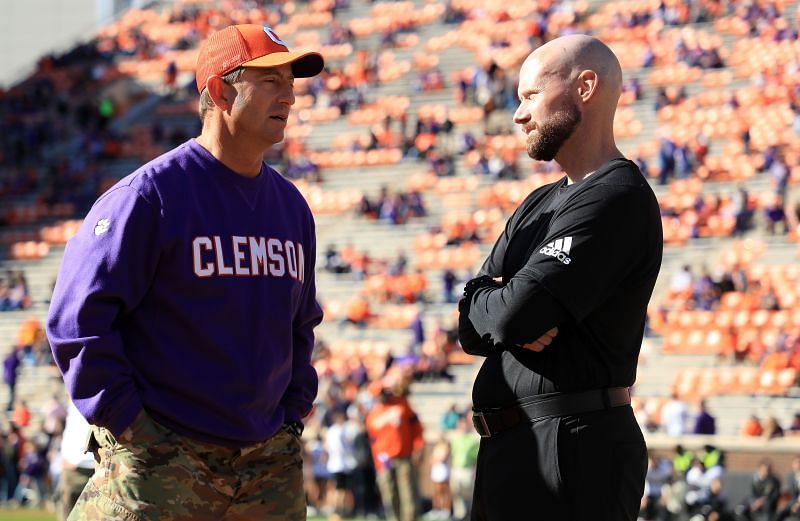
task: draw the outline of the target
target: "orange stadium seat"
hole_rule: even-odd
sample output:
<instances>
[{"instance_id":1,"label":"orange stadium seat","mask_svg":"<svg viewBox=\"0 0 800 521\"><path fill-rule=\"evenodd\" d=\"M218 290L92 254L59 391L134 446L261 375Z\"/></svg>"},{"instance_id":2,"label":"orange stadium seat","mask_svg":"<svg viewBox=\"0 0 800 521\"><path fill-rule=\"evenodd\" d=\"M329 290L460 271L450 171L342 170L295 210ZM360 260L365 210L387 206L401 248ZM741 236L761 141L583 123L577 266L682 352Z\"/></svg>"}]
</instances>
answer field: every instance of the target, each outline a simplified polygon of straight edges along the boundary
<instances>
[{"instance_id":1,"label":"orange stadium seat","mask_svg":"<svg viewBox=\"0 0 800 521\"><path fill-rule=\"evenodd\" d=\"M39 259L47 255L49 251L49 246L46 242L28 241L27 242L15 243L10 246L10 256L12 259L23 260L34 260Z\"/></svg>"}]
</instances>

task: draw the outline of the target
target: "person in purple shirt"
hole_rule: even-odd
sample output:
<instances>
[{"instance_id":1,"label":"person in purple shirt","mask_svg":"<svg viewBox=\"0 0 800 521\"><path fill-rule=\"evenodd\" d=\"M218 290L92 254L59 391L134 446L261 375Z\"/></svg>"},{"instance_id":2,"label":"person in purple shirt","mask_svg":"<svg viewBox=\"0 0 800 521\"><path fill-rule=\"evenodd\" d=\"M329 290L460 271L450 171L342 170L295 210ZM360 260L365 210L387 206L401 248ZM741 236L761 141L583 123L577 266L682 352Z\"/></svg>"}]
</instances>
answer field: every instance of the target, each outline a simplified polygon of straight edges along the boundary
<instances>
[{"instance_id":1,"label":"person in purple shirt","mask_svg":"<svg viewBox=\"0 0 800 521\"><path fill-rule=\"evenodd\" d=\"M13 408L15 400L15 396L17 376L17 372L20 362L19 353L15 347L8 352L3 360L3 364L4 380L8 386L9 392L9 400L6 407L6 411L11 411Z\"/></svg>"},{"instance_id":2,"label":"person in purple shirt","mask_svg":"<svg viewBox=\"0 0 800 521\"><path fill-rule=\"evenodd\" d=\"M313 330L323 317L315 296L315 226L309 207L295 187L262 161L267 148L281 141L294 100L294 78L318 75L325 64L317 52L292 52L268 26L237 24L214 33L200 47L196 77L200 100L201 134L139 168L99 198L65 251L48 316L47 331L55 358L71 398L92 427L89 445L99 463L69 519L145 519L174 520L250 519L305 519L300 433L317 392L318 380L310 361L314 340Z\"/></svg>"},{"instance_id":3,"label":"person in purple shirt","mask_svg":"<svg viewBox=\"0 0 800 521\"><path fill-rule=\"evenodd\" d=\"M702 435L712 435L716 434L716 425L715 418L708 411L706 405L705 400L701 400L699 404L699 410L694 422L693 434Z\"/></svg>"}]
</instances>

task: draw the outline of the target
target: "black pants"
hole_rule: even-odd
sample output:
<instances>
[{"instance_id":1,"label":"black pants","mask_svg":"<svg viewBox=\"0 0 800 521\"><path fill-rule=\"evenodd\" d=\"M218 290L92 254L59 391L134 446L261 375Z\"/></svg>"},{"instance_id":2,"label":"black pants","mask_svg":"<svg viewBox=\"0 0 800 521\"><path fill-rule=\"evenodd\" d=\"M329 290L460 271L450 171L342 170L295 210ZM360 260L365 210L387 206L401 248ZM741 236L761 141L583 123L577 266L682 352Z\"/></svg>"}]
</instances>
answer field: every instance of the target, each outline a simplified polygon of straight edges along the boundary
<instances>
[{"instance_id":1,"label":"black pants","mask_svg":"<svg viewBox=\"0 0 800 521\"><path fill-rule=\"evenodd\" d=\"M481 441L478 457L472 516L472 521L636 521L643 493L647 464L646 448L643 437L629 405L578 416L546 419L531 423L525 423Z\"/></svg>"}]
</instances>

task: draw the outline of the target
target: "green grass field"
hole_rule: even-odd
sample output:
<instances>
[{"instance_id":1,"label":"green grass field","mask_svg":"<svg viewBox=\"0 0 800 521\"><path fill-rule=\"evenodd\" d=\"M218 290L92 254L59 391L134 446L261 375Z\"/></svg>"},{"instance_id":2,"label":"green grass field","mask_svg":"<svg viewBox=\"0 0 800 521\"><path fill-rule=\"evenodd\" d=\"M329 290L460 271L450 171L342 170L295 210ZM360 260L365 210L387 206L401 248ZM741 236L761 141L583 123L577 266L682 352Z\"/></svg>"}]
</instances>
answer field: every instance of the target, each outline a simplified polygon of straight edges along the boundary
<instances>
[{"instance_id":1,"label":"green grass field","mask_svg":"<svg viewBox=\"0 0 800 521\"><path fill-rule=\"evenodd\" d=\"M56 521L56 515L47 511L22 509L12 510L0 509L0 518L3 521Z\"/></svg>"}]
</instances>

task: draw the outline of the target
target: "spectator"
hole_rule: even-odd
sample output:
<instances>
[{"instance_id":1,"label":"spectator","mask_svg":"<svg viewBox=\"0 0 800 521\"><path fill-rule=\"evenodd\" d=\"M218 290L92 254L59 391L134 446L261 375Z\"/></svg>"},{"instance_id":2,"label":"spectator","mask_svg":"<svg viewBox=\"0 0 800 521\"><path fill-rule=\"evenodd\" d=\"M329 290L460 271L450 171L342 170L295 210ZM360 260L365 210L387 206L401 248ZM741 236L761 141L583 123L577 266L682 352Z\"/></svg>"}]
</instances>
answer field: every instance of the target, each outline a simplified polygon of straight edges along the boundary
<instances>
[{"instance_id":1,"label":"spectator","mask_svg":"<svg viewBox=\"0 0 800 521\"><path fill-rule=\"evenodd\" d=\"M16 426L20 428L26 427L30 424L31 418L31 413L29 409L25 400L19 400L14 408L11 418L12 423Z\"/></svg>"},{"instance_id":2,"label":"spectator","mask_svg":"<svg viewBox=\"0 0 800 521\"><path fill-rule=\"evenodd\" d=\"M19 480L14 495L14 500L19 506L29 501L32 506L41 506L47 498L47 489L45 483L45 477L47 473L47 467L46 460L42 453L42 448L36 446L30 441L26 441L23 446L23 455L20 462L20 467ZM36 492L35 500L31 501L29 496L31 492Z\"/></svg>"},{"instance_id":3,"label":"spectator","mask_svg":"<svg viewBox=\"0 0 800 521\"><path fill-rule=\"evenodd\" d=\"M663 406L661 410L661 422L667 434L674 436L682 436L686 431L686 425L688 417L688 408L686 403L679 398L676 392L673 392L670 399Z\"/></svg>"},{"instance_id":4,"label":"spectator","mask_svg":"<svg viewBox=\"0 0 800 521\"><path fill-rule=\"evenodd\" d=\"M20 460L23 453L23 448L25 440L19 427L12 422L6 438L3 457L6 468L6 475L8 479L8 484L7 497L12 499L16 490L19 480Z\"/></svg>"},{"instance_id":5,"label":"spectator","mask_svg":"<svg viewBox=\"0 0 800 521\"><path fill-rule=\"evenodd\" d=\"M67 411L55 393L44 405L42 409L42 414L44 419L43 424L43 431L48 437L48 442L63 433L67 416Z\"/></svg>"},{"instance_id":6,"label":"spectator","mask_svg":"<svg viewBox=\"0 0 800 521\"><path fill-rule=\"evenodd\" d=\"M763 425L763 429L762 436L767 439L772 439L782 437L784 436L784 432L777 420L774 416L770 416L764 421Z\"/></svg>"},{"instance_id":7,"label":"spectator","mask_svg":"<svg viewBox=\"0 0 800 521\"><path fill-rule=\"evenodd\" d=\"M675 153L676 145L672 140L665 136L663 136L660 141L660 145L658 153L659 175L658 174L659 184L666 185L670 177L674 175L676 165L675 164Z\"/></svg>"},{"instance_id":8,"label":"spectator","mask_svg":"<svg viewBox=\"0 0 800 521\"><path fill-rule=\"evenodd\" d=\"M750 229L750 224L752 213L749 204L749 195L744 184L739 183L737 190L734 194L732 200L732 209L735 219L735 223L733 232L733 236L737 236L741 235L746 231Z\"/></svg>"},{"instance_id":9,"label":"spectator","mask_svg":"<svg viewBox=\"0 0 800 521\"><path fill-rule=\"evenodd\" d=\"M675 157L675 175L676 179L684 179L691 174L693 167L693 163L688 145L684 143L676 144L674 153Z\"/></svg>"},{"instance_id":10,"label":"spectator","mask_svg":"<svg viewBox=\"0 0 800 521\"><path fill-rule=\"evenodd\" d=\"M61 469L61 477L59 481L59 491L60 503L58 511L58 521L66 521L68 516L89 479L94 472L95 463L92 453L85 451L86 441L89 435L90 426L70 400L64 431L60 446Z\"/></svg>"},{"instance_id":11,"label":"spectator","mask_svg":"<svg viewBox=\"0 0 800 521\"><path fill-rule=\"evenodd\" d=\"M776 195L780 197L781 201L785 198L790 177L790 170L785 160L784 155L781 151L778 151L769 167L769 172Z\"/></svg>"},{"instance_id":12,"label":"spectator","mask_svg":"<svg viewBox=\"0 0 800 521\"><path fill-rule=\"evenodd\" d=\"M423 319L423 312L419 310L415 315L409 327L412 334L411 349L412 352L417 353L421 351L425 340L425 331Z\"/></svg>"},{"instance_id":13,"label":"spectator","mask_svg":"<svg viewBox=\"0 0 800 521\"><path fill-rule=\"evenodd\" d=\"M722 481L718 478L710 480L708 496L698 505L699 514L703 520L730 521L734 521L734 519L728 505L727 497L722 487Z\"/></svg>"},{"instance_id":14,"label":"spectator","mask_svg":"<svg viewBox=\"0 0 800 521\"><path fill-rule=\"evenodd\" d=\"M782 195L773 195L770 200L764 208L764 212L766 231L769 235L775 235L777 227L780 227L780 231L784 234L789 231L789 227L786 214L784 207L784 199Z\"/></svg>"},{"instance_id":15,"label":"spectator","mask_svg":"<svg viewBox=\"0 0 800 521\"><path fill-rule=\"evenodd\" d=\"M784 492L788 500L785 506L777 513L776 521L783 521L790 517L797 519L800 518L800 456L795 456L792 460L791 467L784 482Z\"/></svg>"},{"instance_id":16,"label":"spectator","mask_svg":"<svg viewBox=\"0 0 800 521\"><path fill-rule=\"evenodd\" d=\"M460 419L461 415L457 410L455 403L451 403L447 410L444 414L441 419L440 425L443 430L447 431L455 429Z\"/></svg>"},{"instance_id":17,"label":"spectator","mask_svg":"<svg viewBox=\"0 0 800 521\"><path fill-rule=\"evenodd\" d=\"M9 270L7 273L6 294L2 307L6 310L14 311L15 310L22 310L28 308L31 304L27 282L24 273L21 271L14 272Z\"/></svg>"},{"instance_id":18,"label":"spectator","mask_svg":"<svg viewBox=\"0 0 800 521\"><path fill-rule=\"evenodd\" d=\"M4 380L8 387L9 393L9 400L6 407L6 411L12 411L15 400L15 396L17 377L17 373L20 362L18 349L12 348L7 354L3 362L4 376Z\"/></svg>"},{"instance_id":19,"label":"spectator","mask_svg":"<svg viewBox=\"0 0 800 521\"><path fill-rule=\"evenodd\" d=\"M693 276L690 265L683 265L680 269L673 274L670 283L670 289L673 294L681 294L688 291L692 288Z\"/></svg>"},{"instance_id":20,"label":"spectator","mask_svg":"<svg viewBox=\"0 0 800 521\"><path fill-rule=\"evenodd\" d=\"M443 297L444 302L449 304L456 302L456 298L454 292L454 288L457 278L454 272L450 269L445 269L442 275L442 279Z\"/></svg>"},{"instance_id":21,"label":"spectator","mask_svg":"<svg viewBox=\"0 0 800 521\"><path fill-rule=\"evenodd\" d=\"M716 422L714 417L707 411L705 400L701 400L699 404L699 411L695 419L693 431L693 434L702 435L712 435L716 434Z\"/></svg>"},{"instance_id":22,"label":"spectator","mask_svg":"<svg viewBox=\"0 0 800 521\"><path fill-rule=\"evenodd\" d=\"M695 457L685 477L687 487L685 495L685 499L690 515L697 513L704 502L709 498L710 490L710 482L707 477L705 464Z\"/></svg>"},{"instance_id":23,"label":"spectator","mask_svg":"<svg viewBox=\"0 0 800 521\"><path fill-rule=\"evenodd\" d=\"M674 470L682 476L684 476L690 467L693 459L692 455L684 449L682 445L677 445L675 448L675 453L672 461Z\"/></svg>"},{"instance_id":24,"label":"spectator","mask_svg":"<svg viewBox=\"0 0 800 521\"><path fill-rule=\"evenodd\" d=\"M470 514L475 472L479 443L479 439L473 429L471 422L471 411L466 415L462 415L459 419L456 429L451 438L451 489L453 497L453 515L457 521L469 519Z\"/></svg>"},{"instance_id":25,"label":"spectator","mask_svg":"<svg viewBox=\"0 0 800 521\"><path fill-rule=\"evenodd\" d=\"M10 463L7 461L6 454L6 446L7 444L6 433L0 430L0 509L5 508L10 496L10 491L9 491L11 475Z\"/></svg>"},{"instance_id":26,"label":"spectator","mask_svg":"<svg viewBox=\"0 0 800 521\"><path fill-rule=\"evenodd\" d=\"M335 513L343 516L349 513L353 505L353 499L350 487L351 475L356 466L352 442L345 428L345 414L338 410L333 412L333 424L327 429L324 446L327 454L327 470L333 478L334 486L332 493L333 508Z\"/></svg>"},{"instance_id":27,"label":"spectator","mask_svg":"<svg viewBox=\"0 0 800 521\"><path fill-rule=\"evenodd\" d=\"M800 435L800 412L794 414L794 416L790 425L787 429L790 435Z\"/></svg>"},{"instance_id":28,"label":"spectator","mask_svg":"<svg viewBox=\"0 0 800 521\"><path fill-rule=\"evenodd\" d=\"M384 378L371 384L371 392L377 402L367 416L366 424L371 443L378 483L385 512L389 521L414 521L416 517L418 494L416 474L424 445L422 425L407 400L409 390L407 376L396 371L390 371Z\"/></svg>"},{"instance_id":29,"label":"spectator","mask_svg":"<svg viewBox=\"0 0 800 521\"><path fill-rule=\"evenodd\" d=\"M329 487L330 474L327 469L327 454L324 447L324 441L321 433L318 432L314 438L308 442L307 448L312 474L312 480L305 482L309 504L312 509L312 513L317 514L327 510L325 507L328 501L327 494Z\"/></svg>"},{"instance_id":30,"label":"spectator","mask_svg":"<svg viewBox=\"0 0 800 521\"><path fill-rule=\"evenodd\" d=\"M756 437L761 436L763 432L763 428L759 419L755 414L752 414L745 422L742 427L741 432L742 435L748 437Z\"/></svg>"},{"instance_id":31,"label":"spectator","mask_svg":"<svg viewBox=\"0 0 800 521\"><path fill-rule=\"evenodd\" d=\"M643 501L644 503L640 515L645 520L653 520L662 518L662 491L664 486L670 478L671 472L671 466L668 461L659 460L658 462L651 454L648 458L648 468L645 480L645 487Z\"/></svg>"},{"instance_id":32,"label":"spectator","mask_svg":"<svg viewBox=\"0 0 800 521\"><path fill-rule=\"evenodd\" d=\"M352 445L355 467L351 475L351 488L353 495L353 515L364 517L374 514L378 509L379 500L376 487L376 477L369 439L360 409L355 405L351 405L347 410L348 419L346 423L346 429Z\"/></svg>"},{"instance_id":33,"label":"spectator","mask_svg":"<svg viewBox=\"0 0 800 521\"><path fill-rule=\"evenodd\" d=\"M364 297L356 297L348 303L346 314L345 323L350 323L361 328L366 328L368 320L373 316L370 311L369 302Z\"/></svg>"},{"instance_id":34,"label":"spectator","mask_svg":"<svg viewBox=\"0 0 800 521\"><path fill-rule=\"evenodd\" d=\"M431 453L431 460L430 477L432 484L432 511L429 516L430 519L449 519L452 508L452 498L450 486L451 454L451 450L450 445L442 434L434 446Z\"/></svg>"},{"instance_id":35,"label":"spectator","mask_svg":"<svg viewBox=\"0 0 800 521\"><path fill-rule=\"evenodd\" d=\"M687 487L685 479L685 473L678 474L674 471L662 488L661 501L663 508L664 519L685 519L687 510L685 502L685 495Z\"/></svg>"},{"instance_id":36,"label":"spectator","mask_svg":"<svg viewBox=\"0 0 800 521\"><path fill-rule=\"evenodd\" d=\"M337 274L349 273L351 271L351 267L344 259L340 252L338 252L333 244L329 244L327 247L324 255L325 259L324 269L329 272Z\"/></svg>"},{"instance_id":37,"label":"spectator","mask_svg":"<svg viewBox=\"0 0 800 521\"><path fill-rule=\"evenodd\" d=\"M722 467L723 465L723 455L721 451L714 446L707 444L703 448L698 454L697 456L707 469L712 469L717 466Z\"/></svg>"},{"instance_id":38,"label":"spectator","mask_svg":"<svg viewBox=\"0 0 800 521\"><path fill-rule=\"evenodd\" d=\"M172 97L176 94L177 90L176 85L178 69L175 61L171 60L168 64L166 69L165 74L164 84L166 88L168 96Z\"/></svg>"},{"instance_id":39,"label":"spectator","mask_svg":"<svg viewBox=\"0 0 800 521\"><path fill-rule=\"evenodd\" d=\"M771 464L765 460L759 464L757 472L754 474L751 485L751 492L750 497L737 507L736 513L745 519L755 521L772 521L776 512L778 501L780 494L780 483L777 477L773 473Z\"/></svg>"}]
</instances>

